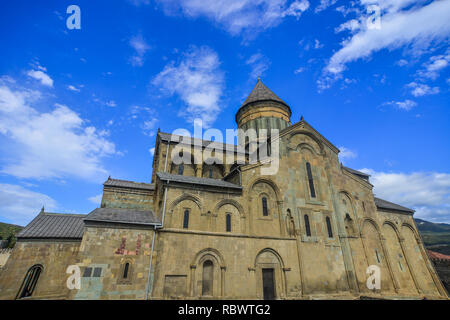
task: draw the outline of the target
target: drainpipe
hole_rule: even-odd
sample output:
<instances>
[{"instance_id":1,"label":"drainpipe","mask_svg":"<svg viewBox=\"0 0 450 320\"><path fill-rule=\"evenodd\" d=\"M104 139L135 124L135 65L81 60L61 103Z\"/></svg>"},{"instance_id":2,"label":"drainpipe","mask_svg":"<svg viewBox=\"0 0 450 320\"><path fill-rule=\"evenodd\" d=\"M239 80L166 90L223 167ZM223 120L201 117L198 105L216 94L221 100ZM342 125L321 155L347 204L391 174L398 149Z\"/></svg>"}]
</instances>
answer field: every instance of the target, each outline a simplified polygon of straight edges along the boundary
<instances>
[{"instance_id":1,"label":"drainpipe","mask_svg":"<svg viewBox=\"0 0 450 320\"><path fill-rule=\"evenodd\" d=\"M146 287L145 300L148 300L149 298L150 283L152 266L152 260L153 256L155 239L157 230L163 228L164 224L166 207L167 195L168 186L165 187L164 196L164 200L163 209L162 220L161 224L155 224L154 227L154 232L152 240L152 247L150 257L149 267L148 276ZM167 186L170 182L170 180L167 180ZM150 298L151 300L151 295Z\"/></svg>"}]
</instances>

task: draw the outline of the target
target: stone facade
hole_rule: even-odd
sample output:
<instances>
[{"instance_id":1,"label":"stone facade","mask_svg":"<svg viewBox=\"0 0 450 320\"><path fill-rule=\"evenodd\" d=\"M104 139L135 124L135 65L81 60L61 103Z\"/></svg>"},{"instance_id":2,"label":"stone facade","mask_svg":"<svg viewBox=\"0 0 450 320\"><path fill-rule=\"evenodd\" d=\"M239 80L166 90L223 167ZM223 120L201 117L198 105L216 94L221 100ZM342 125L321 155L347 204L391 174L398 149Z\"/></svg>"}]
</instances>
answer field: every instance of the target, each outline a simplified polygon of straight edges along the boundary
<instances>
[{"instance_id":1,"label":"stone facade","mask_svg":"<svg viewBox=\"0 0 450 320\"><path fill-rule=\"evenodd\" d=\"M281 129L279 138L271 138L270 145L279 147L279 169L276 175L265 175L263 169L271 164L266 159L249 164L250 151L232 146L232 158L215 150L208 150L207 140L196 144L181 143L178 138L158 131L153 162L152 182L147 184L110 179L105 183L101 207L85 217L82 232L70 241L62 240L63 235L43 241L40 235L26 231L18 237L18 242L0 277L0 299L19 298L28 269L39 264L43 269L31 298L98 299L293 299L332 298L358 299L364 297L422 299L446 299L447 295L426 253L412 216L414 211L374 197L368 175L342 166L338 158L339 150L303 119L291 126L291 109L259 81L257 85L238 113L236 119L239 127L249 126L257 130L271 128ZM80 290L68 290L66 269L70 264L79 266L82 274ZM381 272L381 289L368 290L367 285L367 267L377 265ZM180 165L171 156L180 152L191 162ZM45 214L33 224L41 224Z\"/></svg>"},{"instance_id":2,"label":"stone facade","mask_svg":"<svg viewBox=\"0 0 450 320\"><path fill-rule=\"evenodd\" d=\"M12 249L8 248L4 248L6 249L0 249L0 269L5 265L11 253Z\"/></svg>"}]
</instances>

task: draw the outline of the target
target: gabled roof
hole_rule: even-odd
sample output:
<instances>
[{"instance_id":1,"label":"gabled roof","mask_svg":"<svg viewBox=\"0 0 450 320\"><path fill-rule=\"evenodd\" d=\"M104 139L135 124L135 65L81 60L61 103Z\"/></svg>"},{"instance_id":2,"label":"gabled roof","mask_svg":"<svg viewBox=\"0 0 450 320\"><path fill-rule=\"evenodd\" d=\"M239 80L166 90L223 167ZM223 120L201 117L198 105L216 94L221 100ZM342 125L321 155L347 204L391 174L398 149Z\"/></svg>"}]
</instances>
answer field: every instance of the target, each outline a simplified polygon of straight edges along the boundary
<instances>
[{"instance_id":1,"label":"gabled roof","mask_svg":"<svg viewBox=\"0 0 450 320\"><path fill-rule=\"evenodd\" d=\"M374 197L375 203L377 207L377 208L381 209L398 211L403 212L408 214L412 214L416 211L413 210L399 205L382 199Z\"/></svg>"},{"instance_id":2,"label":"gabled roof","mask_svg":"<svg viewBox=\"0 0 450 320\"><path fill-rule=\"evenodd\" d=\"M286 103L270 90L267 86L263 84L259 77L257 83L255 86L248 97L247 98L242 105L241 108L250 103L260 101L273 101L281 103L287 106L288 106Z\"/></svg>"},{"instance_id":3,"label":"gabled roof","mask_svg":"<svg viewBox=\"0 0 450 320\"><path fill-rule=\"evenodd\" d=\"M111 179L110 176L107 181L104 184L104 186L120 187L137 189L154 190L155 188L155 184L141 183L131 181L115 179Z\"/></svg>"},{"instance_id":4,"label":"gabled roof","mask_svg":"<svg viewBox=\"0 0 450 320\"><path fill-rule=\"evenodd\" d=\"M370 175L364 173L360 171L355 170L344 166L342 166L343 168L353 174L362 178L363 179L368 181L368 180L370 176Z\"/></svg>"},{"instance_id":5,"label":"gabled roof","mask_svg":"<svg viewBox=\"0 0 450 320\"><path fill-rule=\"evenodd\" d=\"M203 178L188 176L172 174L167 173L163 172L158 172L157 175L160 180L167 181L172 181L180 183L200 185L213 187L233 189L241 190L243 188L240 186L223 180L217 179L207 178Z\"/></svg>"},{"instance_id":6,"label":"gabled roof","mask_svg":"<svg viewBox=\"0 0 450 320\"><path fill-rule=\"evenodd\" d=\"M81 214L72 214L50 213L41 211L39 215L34 219L23 229L18 233L17 238L20 239L82 239L84 225L83 220L87 215Z\"/></svg>"},{"instance_id":7,"label":"gabled roof","mask_svg":"<svg viewBox=\"0 0 450 320\"><path fill-rule=\"evenodd\" d=\"M432 251L427 249L427 253L430 259L433 260L445 260L450 261L450 256L448 255L443 254L438 252Z\"/></svg>"},{"instance_id":8,"label":"gabled roof","mask_svg":"<svg viewBox=\"0 0 450 320\"><path fill-rule=\"evenodd\" d=\"M142 225L151 225L160 224L159 218L157 218L152 210L142 210L123 208L97 208L87 215L84 220L86 222L92 222L115 223L123 224Z\"/></svg>"}]
</instances>

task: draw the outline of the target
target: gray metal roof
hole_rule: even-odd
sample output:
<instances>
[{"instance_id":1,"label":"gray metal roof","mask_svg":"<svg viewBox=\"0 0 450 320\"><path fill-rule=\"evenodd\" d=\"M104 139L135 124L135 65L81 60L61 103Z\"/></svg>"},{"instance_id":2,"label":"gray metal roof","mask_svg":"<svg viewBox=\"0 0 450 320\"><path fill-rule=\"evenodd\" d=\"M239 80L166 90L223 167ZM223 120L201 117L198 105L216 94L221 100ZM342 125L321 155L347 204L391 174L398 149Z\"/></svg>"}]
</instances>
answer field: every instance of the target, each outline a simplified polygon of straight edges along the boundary
<instances>
[{"instance_id":1,"label":"gray metal roof","mask_svg":"<svg viewBox=\"0 0 450 320\"><path fill-rule=\"evenodd\" d=\"M82 239L84 225L83 220L87 215L81 214L72 214L50 213L40 211L42 212L23 229L18 233L17 238L38 239L55 239L59 238L66 239Z\"/></svg>"},{"instance_id":2,"label":"gray metal roof","mask_svg":"<svg viewBox=\"0 0 450 320\"><path fill-rule=\"evenodd\" d=\"M257 83L247 98L242 105L241 108L246 105L253 102L262 101L273 101L281 103L287 106L288 106L286 103L275 94L266 86L262 83L260 79L258 79Z\"/></svg>"},{"instance_id":3,"label":"gray metal roof","mask_svg":"<svg viewBox=\"0 0 450 320\"><path fill-rule=\"evenodd\" d=\"M104 186L122 187L127 188L139 189L150 190L154 190L156 185L152 184L135 182L126 180L112 179L109 177L107 181L104 184Z\"/></svg>"},{"instance_id":4,"label":"gray metal roof","mask_svg":"<svg viewBox=\"0 0 450 320\"><path fill-rule=\"evenodd\" d=\"M374 198L376 206L380 209L400 211L411 214L415 212L414 210L407 208L391 202L378 198Z\"/></svg>"},{"instance_id":5,"label":"gray metal roof","mask_svg":"<svg viewBox=\"0 0 450 320\"><path fill-rule=\"evenodd\" d=\"M126 224L143 225L149 225L160 224L160 222L152 210L142 210L123 208L97 208L87 215L84 220L88 222L91 221L97 222L114 223Z\"/></svg>"},{"instance_id":6,"label":"gray metal roof","mask_svg":"<svg viewBox=\"0 0 450 320\"><path fill-rule=\"evenodd\" d=\"M367 179L371 176L367 174L360 171L355 170L348 167L343 166L343 168L352 173L356 175L361 176Z\"/></svg>"},{"instance_id":7,"label":"gray metal roof","mask_svg":"<svg viewBox=\"0 0 450 320\"><path fill-rule=\"evenodd\" d=\"M177 182L182 183L200 185L216 187L223 188L238 189L242 189L242 187L238 185L222 180L218 179L207 178L203 178L188 176L171 174L163 172L158 172L157 175L160 179L166 181L168 180Z\"/></svg>"},{"instance_id":8,"label":"gray metal roof","mask_svg":"<svg viewBox=\"0 0 450 320\"><path fill-rule=\"evenodd\" d=\"M220 148L225 152L227 151L227 147L235 152L242 153L246 153L242 147L243 150L239 150L237 145L223 143L207 140L206 140L190 137L191 139L188 144L189 145L196 145L201 146L205 148L208 147L217 149ZM183 136L174 134L159 132L158 135L163 141L170 142L177 142L179 143L183 141L183 139L187 136Z\"/></svg>"}]
</instances>

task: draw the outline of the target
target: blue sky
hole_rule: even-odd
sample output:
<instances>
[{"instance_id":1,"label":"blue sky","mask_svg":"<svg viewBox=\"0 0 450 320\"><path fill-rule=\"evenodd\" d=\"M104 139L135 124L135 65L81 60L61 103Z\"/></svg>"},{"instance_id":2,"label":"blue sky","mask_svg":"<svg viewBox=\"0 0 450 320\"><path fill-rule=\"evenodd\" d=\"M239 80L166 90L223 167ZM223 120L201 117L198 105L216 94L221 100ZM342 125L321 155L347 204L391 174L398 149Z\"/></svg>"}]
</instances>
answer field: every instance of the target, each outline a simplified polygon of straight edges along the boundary
<instances>
[{"instance_id":1,"label":"blue sky","mask_svg":"<svg viewBox=\"0 0 450 320\"><path fill-rule=\"evenodd\" d=\"M0 213L0 221L25 225L45 206L47 212L88 213L99 205L102 186L107 177L150 182L152 155L157 128L169 133L180 127L192 130L192 119L201 118L206 126L220 129L235 128L234 115L261 75L263 82L292 107L292 122L298 122L301 116L341 150L340 159L345 165L371 173L376 196L416 209L416 217L438 222L450 222L450 151L449 70L450 0L357 0L353 1L333 0L255 0L201 1L197 0L39 1L4 1L0 6ZM71 30L66 27L67 6L77 4L81 11L81 30ZM366 21L374 13L366 8L377 4L381 20Z\"/></svg>"}]
</instances>

